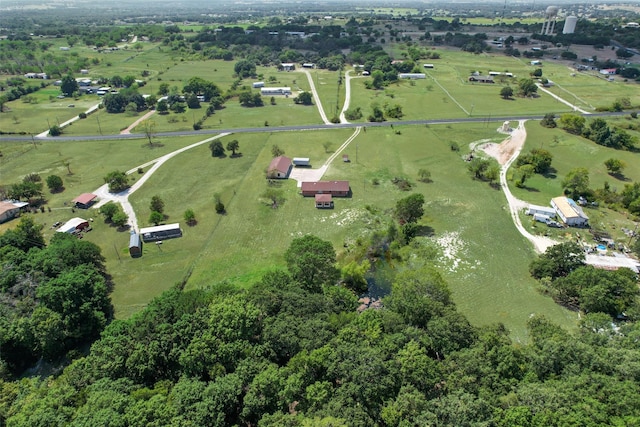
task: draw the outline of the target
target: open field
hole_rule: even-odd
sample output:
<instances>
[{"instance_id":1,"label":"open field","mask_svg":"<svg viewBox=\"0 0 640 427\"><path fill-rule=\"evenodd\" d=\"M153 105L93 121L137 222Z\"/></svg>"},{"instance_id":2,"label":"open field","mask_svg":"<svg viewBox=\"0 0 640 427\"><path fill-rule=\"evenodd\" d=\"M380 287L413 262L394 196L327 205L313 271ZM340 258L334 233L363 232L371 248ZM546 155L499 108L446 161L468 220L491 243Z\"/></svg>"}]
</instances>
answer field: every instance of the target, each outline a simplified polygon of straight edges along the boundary
<instances>
[{"instance_id":1,"label":"open field","mask_svg":"<svg viewBox=\"0 0 640 427\"><path fill-rule=\"evenodd\" d=\"M575 317L535 291L535 283L528 275L527 266L535 254L513 226L501 192L471 179L460 156L449 149L449 143L456 140L462 148L477 140L500 141L503 137L485 124L453 126L409 127L383 128L371 128L359 135L344 152L351 157L352 163L333 162L324 178L350 180L354 197L336 200L335 210L321 211L314 208L312 199L300 197L293 180L279 184L287 200L279 209L271 209L260 196L268 188L263 178L272 145L277 143L289 156L309 156L316 168L331 154L324 152L323 142L329 141L333 150L351 135L352 130L336 130L228 136L222 142L238 138L242 157L212 158L206 145L189 151L167 162L131 199L142 225L147 224L149 199L158 194L166 203L167 222L183 222L182 215L188 207L195 211L199 223L194 227L183 226L184 238L164 242L163 246L145 245L142 259L130 259L127 254L128 234L109 227L92 211L75 213L59 210L34 216L37 221L48 224L77 214L95 217L92 231L85 238L100 245L116 285L112 296L119 317L125 317L140 309L154 296L191 274L187 287L205 287L224 282L243 287L254 282L265 271L284 264L282 254L294 237L312 233L331 241L341 254L381 218L387 217L396 200L407 195L391 183L392 177L405 177L415 184L415 190L425 194L427 201L424 225L433 228L435 240L442 252L438 262L450 285L459 308L475 324L502 322L508 326L516 339L526 339L525 323L530 313L544 313L559 324L574 325ZM21 156L16 148L9 174L18 177L33 171L43 174L57 172L65 178L61 165L50 159L72 157L73 186L51 200L55 209L78 193L94 190L107 170L129 168L187 143L186 139L167 139L165 146L152 150L145 146L144 140L121 142L92 142L92 149L81 157L80 143L48 143L35 149L23 144ZM224 217L214 213L212 196L220 193L228 212ZM416 183L419 168L431 170L434 183ZM78 151L56 153L51 149L61 150L68 145ZM115 148L126 143L131 150ZM102 159L95 169L96 158Z\"/></svg>"},{"instance_id":2,"label":"open field","mask_svg":"<svg viewBox=\"0 0 640 427\"><path fill-rule=\"evenodd\" d=\"M310 70L310 73L314 81L316 91L321 100L325 113L330 120L334 114L339 115L345 100L345 82L344 71L340 72L336 71L320 70ZM342 83L339 88L338 81L341 75L342 77ZM351 82L354 84L355 80Z\"/></svg>"}]
</instances>

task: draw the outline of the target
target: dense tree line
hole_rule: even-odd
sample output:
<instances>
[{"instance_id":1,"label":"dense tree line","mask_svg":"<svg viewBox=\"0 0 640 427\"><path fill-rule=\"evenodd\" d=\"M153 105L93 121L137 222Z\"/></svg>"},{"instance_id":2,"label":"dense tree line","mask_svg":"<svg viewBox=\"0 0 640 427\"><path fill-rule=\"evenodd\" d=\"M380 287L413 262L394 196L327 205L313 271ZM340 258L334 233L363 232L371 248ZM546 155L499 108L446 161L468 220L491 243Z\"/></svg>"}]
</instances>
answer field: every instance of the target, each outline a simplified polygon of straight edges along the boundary
<instances>
[{"instance_id":1,"label":"dense tree line","mask_svg":"<svg viewBox=\"0 0 640 427\"><path fill-rule=\"evenodd\" d=\"M17 375L40 359L56 361L72 350L88 344L97 337L112 317L112 307L108 296L110 284L104 266L104 260L97 246L67 233L56 233L47 247L41 233L42 226L36 224L30 216L22 218L15 230L9 230L0 236L0 331L0 377L6 378Z\"/></svg>"},{"instance_id":2,"label":"dense tree line","mask_svg":"<svg viewBox=\"0 0 640 427\"><path fill-rule=\"evenodd\" d=\"M530 344L512 343L505 328L499 325L476 328L457 312L442 276L429 265L398 272L383 308L356 311L357 299L350 290L336 285L335 252L329 243L312 236L295 239L287 253L287 270L272 270L248 290L233 289L223 285L204 290L183 291L177 286L153 301L147 308L130 319L112 321L85 357L78 357L56 378L31 378L16 382L0 379L0 422L13 426L55 425L214 426L250 425L266 427L322 425L347 426L503 426L632 425L640 421L637 412L640 401L640 353L635 342L638 331L635 319L612 326L610 313L594 310L583 316L578 333L571 334L537 315L528 320ZM557 259L544 272L563 280L582 270L580 259ZM50 245L82 243L65 239ZM397 209L410 207L411 198Z\"/></svg>"}]
</instances>

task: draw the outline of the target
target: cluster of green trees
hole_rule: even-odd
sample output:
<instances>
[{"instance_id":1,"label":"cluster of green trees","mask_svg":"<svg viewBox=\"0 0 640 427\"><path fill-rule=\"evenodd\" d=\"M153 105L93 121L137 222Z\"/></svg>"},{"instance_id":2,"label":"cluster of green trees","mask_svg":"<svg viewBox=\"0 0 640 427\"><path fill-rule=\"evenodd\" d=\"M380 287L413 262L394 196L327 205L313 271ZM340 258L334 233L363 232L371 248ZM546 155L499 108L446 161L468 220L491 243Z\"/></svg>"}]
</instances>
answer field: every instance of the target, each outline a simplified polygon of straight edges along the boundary
<instances>
[{"instance_id":1,"label":"cluster of green trees","mask_svg":"<svg viewBox=\"0 0 640 427\"><path fill-rule=\"evenodd\" d=\"M604 426L631 425L640 422L636 409L640 406L640 353L635 342L639 329L634 319L613 326L610 315L594 312L583 315L578 332L572 335L538 315L528 321L530 343L513 343L502 325L475 328L457 311L445 282L439 273L429 266L399 271L382 309L368 309L358 314L356 295L336 283L339 276L331 244L311 235L294 240L285 255L287 269L268 272L252 288L241 290L222 285L205 290L182 291L178 286L164 294L131 319L112 321L86 356L78 357L56 377L15 380L6 372L0 382L0 422L11 426L68 425L203 426L255 425L265 427L324 425L343 426L379 426L431 425L435 426L598 425Z\"/></svg>"},{"instance_id":2,"label":"cluster of green trees","mask_svg":"<svg viewBox=\"0 0 640 427\"><path fill-rule=\"evenodd\" d=\"M40 359L54 362L72 350L77 350L93 341L112 318L112 307L108 296L110 285L104 266L104 259L96 245L66 233L56 233L47 247L41 234L42 226L35 223L32 217L24 216L14 230L9 230L0 236L0 331L0 377L7 378L17 375Z\"/></svg>"},{"instance_id":3,"label":"cluster of green trees","mask_svg":"<svg viewBox=\"0 0 640 427\"><path fill-rule=\"evenodd\" d=\"M541 125L552 128L559 124L562 129L572 134L584 136L600 145L617 149L632 150L636 145L637 139L624 130L616 127L610 127L606 120L599 118L595 118L587 123L587 120L582 116L571 113L565 113L560 116L559 123L556 123L554 115L550 114L545 115L545 118L541 121ZM621 110L624 105L630 106L629 99L617 101L621 104Z\"/></svg>"},{"instance_id":4,"label":"cluster of green trees","mask_svg":"<svg viewBox=\"0 0 640 427\"><path fill-rule=\"evenodd\" d=\"M220 140L215 140L210 143L209 146L213 157L225 157L225 148ZM239 150L239 141L234 139L228 142L226 146L226 150L233 152L232 153L231 157L236 157L239 153L236 152Z\"/></svg>"},{"instance_id":5,"label":"cluster of green trees","mask_svg":"<svg viewBox=\"0 0 640 427\"><path fill-rule=\"evenodd\" d=\"M127 223L128 217L121 207L121 205L114 202L108 202L99 208L99 213L104 216L105 222L110 223L117 227L124 227Z\"/></svg>"},{"instance_id":6,"label":"cluster of green trees","mask_svg":"<svg viewBox=\"0 0 640 427\"><path fill-rule=\"evenodd\" d=\"M615 318L619 316L630 316L636 319L640 314L638 280L637 275L631 270L624 268L613 271L598 269L586 265L584 251L578 244L570 242L556 245L551 247L530 265L530 271L532 276L540 280L545 288L557 302L567 307L587 313L603 313Z\"/></svg>"}]
</instances>

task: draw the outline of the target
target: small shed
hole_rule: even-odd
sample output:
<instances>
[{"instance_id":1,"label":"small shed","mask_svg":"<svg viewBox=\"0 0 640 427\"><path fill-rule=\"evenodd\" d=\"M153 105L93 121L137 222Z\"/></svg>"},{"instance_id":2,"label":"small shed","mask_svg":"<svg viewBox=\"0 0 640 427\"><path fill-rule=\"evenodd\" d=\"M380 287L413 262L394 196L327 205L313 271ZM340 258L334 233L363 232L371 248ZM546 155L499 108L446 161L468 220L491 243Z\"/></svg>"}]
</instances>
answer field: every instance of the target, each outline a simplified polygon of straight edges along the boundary
<instances>
[{"instance_id":1,"label":"small shed","mask_svg":"<svg viewBox=\"0 0 640 427\"><path fill-rule=\"evenodd\" d=\"M350 162L349 156L345 154L342 157L343 162L348 163Z\"/></svg>"},{"instance_id":2,"label":"small shed","mask_svg":"<svg viewBox=\"0 0 640 427\"><path fill-rule=\"evenodd\" d=\"M316 194L315 197L315 207L319 209L330 209L334 207L331 194Z\"/></svg>"},{"instance_id":3,"label":"small shed","mask_svg":"<svg viewBox=\"0 0 640 427\"><path fill-rule=\"evenodd\" d=\"M281 66L282 70L287 71L291 71L295 69L295 64L291 63L282 63Z\"/></svg>"},{"instance_id":4,"label":"small shed","mask_svg":"<svg viewBox=\"0 0 640 427\"><path fill-rule=\"evenodd\" d=\"M72 234L85 229L89 227L89 222L82 218L74 217L59 227L56 231L61 232Z\"/></svg>"},{"instance_id":5,"label":"small shed","mask_svg":"<svg viewBox=\"0 0 640 427\"><path fill-rule=\"evenodd\" d=\"M258 82L253 82L252 85L253 88L261 88L265 86L265 83L262 81Z\"/></svg>"},{"instance_id":6,"label":"small shed","mask_svg":"<svg viewBox=\"0 0 640 427\"><path fill-rule=\"evenodd\" d=\"M267 171L267 178L272 179L286 179L289 174L291 169L292 163L291 159L285 156L279 156L272 159L272 160Z\"/></svg>"},{"instance_id":7,"label":"small shed","mask_svg":"<svg viewBox=\"0 0 640 427\"><path fill-rule=\"evenodd\" d=\"M295 167L296 166L310 166L310 158L294 157L292 161Z\"/></svg>"},{"instance_id":8,"label":"small shed","mask_svg":"<svg viewBox=\"0 0 640 427\"><path fill-rule=\"evenodd\" d=\"M434 68L434 64L423 64L423 67L428 69L432 69Z\"/></svg>"},{"instance_id":9,"label":"small shed","mask_svg":"<svg viewBox=\"0 0 640 427\"><path fill-rule=\"evenodd\" d=\"M77 208L84 209L88 209L95 201L97 197L98 196L92 193L83 193L72 201L73 202L75 207Z\"/></svg>"},{"instance_id":10,"label":"small shed","mask_svg":"<svg viewBox=\"0 0 640 427\"><path fill-rule=\"evenodd\" d=\"M129 255L131 255L131 258L140 258L142 255L142 240L139 234L132 230L129 240Z\"/></svg>"},{"instance_id":11,"label":"small shed","mask_svg":"<svg viewBox=\"0 0 640 427\"><path fill-rule=\"evenodd\" d=\"M313 63L303 63L302 66L304 68L311 68L311 69L315 68L315 64Z\"/></svg>"},{"instance_id":12,"label":"small shed","mask_svg":"<svg viewBox=\"0 0 640 427\"><path fill-rule=\"evenodd\" d=\"M134 231L132 231L130 236L129 249L130 256L133 258L137 258L142 256L142 251L143 243L141 238L139 234Z\"/></svg>"}]
</instances>

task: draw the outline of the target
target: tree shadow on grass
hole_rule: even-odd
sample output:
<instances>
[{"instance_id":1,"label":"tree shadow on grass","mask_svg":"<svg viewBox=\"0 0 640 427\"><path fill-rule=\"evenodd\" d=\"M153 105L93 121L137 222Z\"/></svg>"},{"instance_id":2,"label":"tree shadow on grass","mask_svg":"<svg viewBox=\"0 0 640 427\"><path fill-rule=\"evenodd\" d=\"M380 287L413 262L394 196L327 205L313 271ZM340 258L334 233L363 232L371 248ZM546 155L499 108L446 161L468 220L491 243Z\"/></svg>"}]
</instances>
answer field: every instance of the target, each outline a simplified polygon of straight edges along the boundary
<instances>
[{"instance_id":1,"label":"tree shadow on grass","mask_svg":"<svg viewBox=\"0 0 640 427\"><path fill-rule=\"evenodd\" d=\"M419 225L417 231L416 235L426 237L431 237L435 235L435 231L432 227L425 225Z\"/></svg>"},{"instance_id":2,"label":"tree shadow on grass","mask_svg":"<svg viewBox=\"0 0 640 427\"><path fill-rule=\"evenodd\" d=\"M557 178L557 171L555 168L551 167L544 173L540 175L544 176L542 177L549 179L553 179Z\"/></svg>"},{"instance_id":3,"label":"tree shadow on grass","mask_svg":"<svg viewBox=\"0 0 640 427\"><path fill-rule=\"evenodd\" d=\"M231 158L239 158L243 157L243 154L239 152L240 153L236 153L229 156Z\"/></svg>"},{"instance_id":4,"label":"tree shadow on grass","mask_svg":"<svg viewBox=\"0 0 640 427\"><path fill-rule=\"evenodd\" d=\"M616 179L620 181L626 182L630 182L632 180L624 175L625 174L619 173L609 173L609 175Z\"/></svg>"},{"instance_id":5,"label":"tree shadow on grass","mask_svg":"<svg viewBox=\"0 0 640 427\"><path fill-rule=\"evenodd\" d=\"M519 188L525 190L529 192L540 192L540 190L536 188L527 186L525 185L523 185L517 188Z\"/></svg>"}]
</instances>

